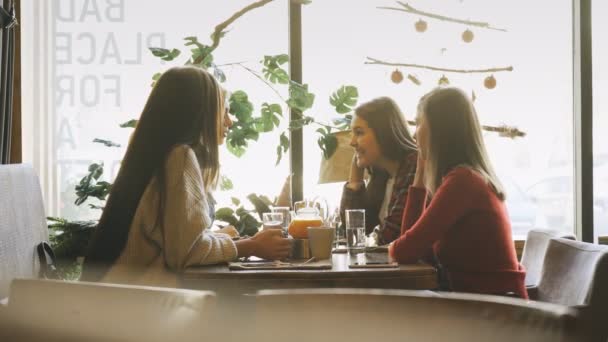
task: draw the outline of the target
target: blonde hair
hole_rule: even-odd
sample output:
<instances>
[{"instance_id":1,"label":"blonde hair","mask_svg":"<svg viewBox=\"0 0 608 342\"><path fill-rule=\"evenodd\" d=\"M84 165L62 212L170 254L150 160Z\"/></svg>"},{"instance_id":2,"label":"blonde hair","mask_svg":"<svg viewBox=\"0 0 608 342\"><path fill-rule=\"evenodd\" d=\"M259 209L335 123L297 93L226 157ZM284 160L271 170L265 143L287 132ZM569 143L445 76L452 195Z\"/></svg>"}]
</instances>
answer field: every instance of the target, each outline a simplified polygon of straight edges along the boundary
<instances>
[{"instance_id":1,"label":"blonde hair","mask_svg":"<svg viewBox=\"0 0 608 342\"><path fill-rule=\"evenodd\" d=\"M426 153L424 186L433 194L441 184L443 177L455 167L467 167L481 175L499 198L504 201L506 196L501 183L495 173L487 154L476 112L472 102L464 92L457 88L450 87L446 88L436 88L422 97L418 106L418 116L427 123L428 131L428 145Z\"/></svg>"}]
</instances>

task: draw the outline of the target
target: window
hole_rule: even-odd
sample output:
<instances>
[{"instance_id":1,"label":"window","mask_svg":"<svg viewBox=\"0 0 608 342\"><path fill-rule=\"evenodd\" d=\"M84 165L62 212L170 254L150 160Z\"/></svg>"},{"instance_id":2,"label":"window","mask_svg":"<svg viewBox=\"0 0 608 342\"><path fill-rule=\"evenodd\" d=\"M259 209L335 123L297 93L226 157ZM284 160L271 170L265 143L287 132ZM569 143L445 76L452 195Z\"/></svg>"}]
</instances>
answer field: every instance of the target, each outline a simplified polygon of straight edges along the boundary
<instances>
[{"instance_id":1,"label":"window","mask_svg":"<svg viewBox=\"0 0 608 342\"><path fill-rule=\"evenodd\" d=\"M608 103L604 93L608 86L608 70L606 62L608 55L608 45L606 42L608 28L608 24L601 18L601 13L608 11L608 4L604 1L592 1L592 30L593 86L593 110L594 114L593 121L594 137L593 141L594 151L594 233L596 241L599 236L608 236L608 143L605 133L608 128L608 115L605 114L608 109Z\"/></svg>"},{"instance_id":2,"label":"window","mask_svg":"<svg viewBox=\"0 0 608 342\"><path fill-rule=\"evenodd\" d=\"M221 2L221 6L199 1L177 0L166 6L144 0L81 1L55 0L51 1L23 1L23 22L35 23L24 27L24 57L24 121L24 159L33 164L40 173L48 214L73 219L97 219L100 211L90 210L87 205L75 206L75 185L87 171L88 164L103 162L105 166L104 178L111 181L116 175L132 129L118 127L121 123L138 118L150 91L153 75L170 67L183 64L189 56L189 47L184 47L184 37L197 36L202 44L210 44L209 37L215 26L248 4L248 0ZM241 62L255 71L265 54L288 54L287 7L283 1L277 1L247 14L232 25L215 54L215 63L222 64ZM288 158L275 168L275 147L279 140L279 131L261 135L259 142L252 145L242 158L236 158L223 147L221 161L223 174L231 179L239 194L260 193L272 196L277 195L288 170ZM246 90L258 113L262 102L279 102L275 93L252 74L238 65L222 66L227 78L224 87L231 91ZM183 54L172 62L163 62L151 54L147 47L179 48ZM117 142L121 147L108 147L92 141L96 138ZM218 192L216 196L220 202L235 195L230 192Z\"/></svg>"},{"instance_id":3,"label":"window","mask_svg":"<svg viewBox=\"0 0 608 342\"><path fill-rule=\"evenodd\" d=\"M515 236L523 237L531 227L548 226L554 229L573 230L573 151L572 4L567 0L526 2L522 1L437 1L409 3L418 10L456 18L485 21L498 28L506 28L504 32L436 20L400 11L378 9L383 6L400 8L395 1L365 1L334 0L314 2L303 10L303 48L304 80L317 95L315 107L310 111L317 116L335 112L328 102L328 96L344 83L358 86L360 103L382 96L390 96L398 102L407 119L413 119L418 99L438 84L438 80L445 74L451 84L475 93L475 103L481 123L492 126L510 125L525 132L527 137L512 139L499 137L497 133L485 132L484 136L492 161L507 190L507 201ZM411 74L421 82L419 86L407 79L398 84L391 82L391 74L396 68L392 66L364 64L366 57L397 63L410 63L460 69L478 69L513 66L513 72L477 73L446 73L413 68L398 67L404 76ZM316 183L321 155L316 145L314 129L307 129L305 135L305 185ZM308 197L323 194L335 202L342 184L304 188ZM554 181L559 180L557 193L550 187L536 188L535 184ZM490 90L484 86L485 78L491 75L496 79L496 87ZM462 34L468 29L474 33L474 39L469 43L463 42ZM415 25L420 19L426 22L426 31L418 32ZM562 203L558 214L554 213L554 202L556 195ZM545 15L551 7L551 16Z\"/></svg>"},{"instance_id":4,"label":"window","mask_svg":"<svg viewBox=\"0 0 608 342\"><path fill-rule=\"evenodd\" d=\"M328 97L342 85L355 85L359 91L359 104L379 96L389 96L395 99L408 119L413 119L419 97L436 86L443 75L453 84L476 96L475 104L482 124L497 127L508 125L527 133L525 138L508 139L491 132L484 133L490 156L507 190L508 204L515 236L523 236L531 227L544 226L571 231L574 225L573 182L572 2L541 0L535 2L486 0L446 1L435 0L413 4L418 10L473 21L485 21L505 32L438 20L405 12L377 8L401 6L395 1L322 0L303 6L303 81L316 96L315 106L305 113L327 123L337 116ZM116 174L131 130L117 126L139 115L149 92L152 74L185 61L185 56L163 64L149 53L148 46L179 48L187 55L182 38L195 35L205 44L214 26L251 2L244 0L217 3L176 0L169 6L160 6L144 0L77 1L71 0L23 1L23 21L35 24L23 26L23 66L24 160L32 162L40 174L48 213L73 219L97 218L98 212L74 205L74 186L91 162L104 162L106 179L111 180ZM288 23L287 2L277 0L244 16L231 26L215 55L217 64L241 62L255 68L264 55L288 53ZM286 156L277 168L274 164L279 134L287 128L284 119L279 130L263 135L240 160L223 149L222 172L234 182L235 192L217 192L218 201L225 203L234 195L242 196L254 192L272 197L277 195L289 170ZM306 198L325 197L333 206L338 203L342 184L317 185L322 154L317 144L316 126L304 127L304 193ZM275 92L238 64L222 66L228 80L224 85L229 90L245 89L258 112L263 101L280 102ZM420 64L442 68L475 69L514 67L512 72L457 73L398 67L405 79L397 84L390 81L394 66L365 64L366 56L387 62ZM92 142L96 137L119 143L122 147L108 147ZM487 89L486 81L491 76L496 83L495 89ZM597 160L607 152L596 148ZM595 28L597 43L603 30ZM604 206L602 199L596 195L598 208ZM277 87L280 94L285 95L284 87ZM423 32L420 20L427 24ZM595 80L597 90L602 80ZM600 47L594 50L598 59ZM599 100L595 108L603 108Z\"/></svg>"}]
</instances>

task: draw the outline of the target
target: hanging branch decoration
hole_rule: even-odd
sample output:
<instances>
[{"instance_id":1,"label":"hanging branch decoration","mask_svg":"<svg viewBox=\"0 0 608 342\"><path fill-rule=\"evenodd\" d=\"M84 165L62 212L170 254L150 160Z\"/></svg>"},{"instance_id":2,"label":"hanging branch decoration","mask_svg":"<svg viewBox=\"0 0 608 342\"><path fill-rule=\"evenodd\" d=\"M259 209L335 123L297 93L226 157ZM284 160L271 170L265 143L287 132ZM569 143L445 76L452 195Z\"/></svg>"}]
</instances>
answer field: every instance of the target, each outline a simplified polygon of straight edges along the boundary
<instances>
[{"instance_id":1,"label":"hanging branch decoration","mask_svg":"<svg viewBox=\"0 0 608 342\"><path fill-rule=\"evenodd\" d=\"M378 9L400 11L409 13L430 18L442 21L445 21L469 26L473 26L498 31L507 32L507 29L497 28L492 26L486 22L465 20L446 16L418 10L414 8L408 4L400 1L396 1L402 8L379 6ZM426 30L426 25L424 25L424 30Z\"/></svg>"},{"instance_id":2,"label":"hanging branch decoration","mask_svg":"<svg viewBox=\"0 0 608 342\"><path fill-rule=\"evenodd\" d=\"M513 66L501 67L495 67L483 69L462 69L446 68L427 65L407 63L398 63L385 61L370 57L366 57L367 61L364 62L364 64L377 65L382 65L398 67L404 67L424 69L435 71L438 71L454 73L491 73L500 72L513 71Z\"/></svg>"},{"instance_id":3,"label":"hanging branch decoration","mask_svg":"<svg viewBox=\"0 0 608 342\"><path fill-rule=\"evenodd\" d=\"M215 27L214 32L210 35L213 42L211 46L211 52L216 49L219 45L221 38L227 33L226 28L233 23L239 18L245 14L253 10L264 6L275 0L260 0L255 2L248 5L235 13L229 18ZM291 0L292 3L303 4L307 4L311 2L308 0ZM194 64L201 63L199 62Z\"/></svg>"},{"instance_id":4,"label":"hanging branch decoration","mask_svg":"<svg viewBox=\"0 0 608 342\"><path fill-rule=\"evenodd\" d=\"M519 130L518 128L505 125L495 126L482 125L481 128L486 131L493 132L497 132L500 137L507 137L513 139L520 137L525 137L526 133ZM407 123L411 126L415 126L417 125L416 121L412 120L408 120Z\"/></svg>"}]
</instances>

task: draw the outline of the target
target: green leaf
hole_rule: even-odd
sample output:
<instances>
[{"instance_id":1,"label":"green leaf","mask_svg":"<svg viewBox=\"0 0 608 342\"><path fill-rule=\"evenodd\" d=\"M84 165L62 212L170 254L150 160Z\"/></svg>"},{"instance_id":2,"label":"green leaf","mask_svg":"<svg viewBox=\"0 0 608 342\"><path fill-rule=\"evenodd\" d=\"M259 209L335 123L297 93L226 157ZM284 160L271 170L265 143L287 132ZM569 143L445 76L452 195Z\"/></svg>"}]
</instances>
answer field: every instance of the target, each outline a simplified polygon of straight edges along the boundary
<instances>
[{"instance_id":1,"label":"green leaf","mask_svg":"<svg viewBox=\"0 0 608 342\"><path fill-rule=\"evenodd\" d=\"M238 198L234 197L231 197L231 201L235 206L239 206L241 203L241 202Z\"/></svg>"},{"instance_id":2,"label":"green leaf","mask_svg":"<svg viewBox=\"0 0 608 342\"><path fill-rule=\"evenodd\" d=\"M196 36L192 36L184 38L186 41L185 46L195 46L191 51L191 59L188 63L205 69L207 69L212 66L213 62L212 47L207 45L201 44Z\"/></svg>"},{"instance_id":3,"label":"green leaf","mask_svg":"<svg viewBox=\"0 0 608 342\"><path fill-rule=\"evenodd\" d=\"M280 54L278 55L266 55L264 56L264 60L262 62L265 67L275 69L273 68L278 68L279 66L284 64L288 62L290 57L286 54Z\"/></svg>"},{"instance_id":4,"label":"green leaf","mask_svg":"<svg viewBox=\"0 0 608 342\"><path fill-rule=\"evenodd\" d=\"M333 118L332 123L340 130L349 130L351 125L352 117L351 118L341 117L342 118L334 119Z\"/></svg>"},{"instance_id":5,"label":"green leaf","mask_svg":"<svg viewBox=\"0 0 608 342\"><path fill-rule=\"evenodd\" d=\"M99 143L103 144L108 147L120 147L121 145L117 143L113 142L109 140L105 140L96 138L92 141L95 143Z\"/></svg>"},{"instance_id":6,"label":"green leaf","mask_svg":"<svg viewBox=\"0 0 608 342\"><path fill-rule=\"evenodd\" d=\"M262 213L266 213L271 211L269 205L257 195L252 193L247 196L247 198L253 205L261 221L262 217Z\"/></svg>"},{"instance_id":7,"label":"green leaf","mask_svg":"<svg viewBox=\"0 0 608 342\"><path fill-rule=\"evenodd\" d=\"M238 227L237 226L239 222L238 218L234 215L234 211L230 208L224 207L217 210L216 209L215 215L215 219L221 221L227 222L227 223L236 227Z\"/></svg>"},{"instance_id":8,"label":"green leaf","mask_svg":"<svg viewBox=\"0 0 608 342\"><path fill-rule=\"evenodd\" d=\"M290 78L286 70L280 67L289 61L289 56L285 54L279 54L281 55L270 56L268 55L264 56L264 60L262 62L264 66L262 70L264 77L272 83L275 84L279 83L282 84L289 84Z\"/></svg>"},{"instance_id":9,"label":"green leaf","mask_svg":"<svg viewBox=\"0 0 608 342\"><path fill-rule=\"evenodd\" d=\"M112 184L104 181L98 181L104 172L103 163L99 164L90 164L88 169L89 173L82 178L75 188L77 197L74 203L78 206L85 202L90 197L94 197L100 200L105 200L111 189Z\"/></svg>"},{"instance_id":10,"label":"green leaf","mask_svg":"<svg viewBox=\"0 0 608 342\"><path fill-rule=\"evenodd\" d=\"M214 64L213 65L213 74L216 79L220 82L222 82L222 83L226 81L226 77L224 72Z\"/></svg>"},{"instance_id":11,"label":"green leaf","mask_svg":"<svg viewBox=\"0 0 608 342\"><path fill-rule=\"evenodd\" d=\"M358 100L358 91L356 87L352 86L343 86L340 88L330 96L330 104L335 107L336 111L340 114L344 114L348 113L352 111L356 105Z\"/></svg>"},{"instance_id":12,"label":"green leaf","mask_svg":"<svg viewBox=\"0 0 608 342\"><path fill-rule=\"evenodd\" d=\"M279 83L280 84L285 84L289 83L290 78L289 77L288 72L281 68L271 69L265 68L264 67L263 72L264 77L272 83L275 84Z\"/></svg>"},{"instance_id":13,"label":"green leaf","mask_svg":"<svg viewBox=\"0 0 608 342\"><path fill-rule=\"evenodd\" d=\"M173 60L181 54L181 51L177 49L173 49L171 50L163 48L150 47L149 49L152 53L153 55L162 59L163 60L167 61L171 61Z\"/></svg>"},{"instance_id":14,"label":"green leaf","mask_svg":"<svg viewBox=\"0 0 608 342\"><path fill-rule=\"evenodd\" d=\"M288 137L286 135L284 131L280 136L280 140L279 145L276 150L277 154L277 159L275 165L279 165L280 162L282 158L283 154L287 152L290 146L290 141Z\"/></svg>"},{"instance_id":15,"label":"green leaf","mask_svg":"<svg viewBox=\"0 0 608 342\"><path fill-rule=\"evenodd\" d=\"M309 92L308 91L308 85L306 84L302 85L296 82L291 82L290 85L289 92L290 96L287 102L290 108L299 110L301 112L305 111L313 106L314 102L315 95Z\"/></svg>"},{"instance_id":16,"label":"green leaf","mask_svg":"<svg viewBox=\"0 0 608 342\"><path fill-rule=\"evenodd\" d=\"M217 210L216 210L215 214L217 218L225 217L227 216L231 216L234 214L234 210L230 208L224 207Z\"/></svg>"},{"instance_id":17,"label":"green leaf","mask_svg":"<svg viewBox=\"0 0 608 342\"><path fill-rule=\"evenodd\" d=\"M304 116L303 118L299 119L291 120L289 124L289 128L290 130L299 129L313 122L314 122L314 118L309 116Z\"/></svg>"},{"instance_id":18,"label":"green leaf","mask_svg":"<svg viewBox=\"0 0 608 342\"><path fill-rule=\"evenodd\" d=\"M233 123L238 125L239 121L241 122L247 122L252 121L252 114L254 109L253 104L249 101L247 93L241 90L237 90L231 94L229 101L230 108L229 109L229 113L235 116L237 120Z\"/></svg>"},{"instance_id":19,"label":"green leaf","mask_svg":"<svg viewBox=\"0 0 608 342\"><path fill-rule=\"evenodd\" d=\"M121 128L135 128L138 122L139 121L135 119L131 119L133 120L130 120L121 124L120 125Z\"/></svg>"},{"instance_id":20,"label":"green leaf","mask_svg":"<svg viewBox=\"0 0 608 342\"><path fill-rule=\"evenodd\" d=\"M279 104L274 104L270 105L267 103L263 103L261 109L261 117L256 119L255 123L255 127L256 131L261 132L271 132L274 128L279 126L280 122L279 114L282 116L282 109Z\"/></svg>"},{"instance_id":21,"label":"green leaf","mask_svg":"<svg viewBox=\"0 0 608 342\"><path fill-rule=\"evenodd\" d=\"M232 190L233 188L233 182L227 177L223 175L221 176L220 185L220 189L221 191L225 191Z\"/></svg>"},{"instance_id":22,"label":"green leaf","mask_svg":"<svg viewBox=\"0 0 608 342\"><path fill-rule=\"evenodd\" d=\"M243 146L237 145L233 145L228 143L226 146L229 152L238 158L242 157L245 153L246 152L246 148Z\"/></svg>"},{"instance_id":23,"label":"green leaf","mask_svg":"<svg viewBox=\"0 0 608 342\"><path fill-rule=\"evenodd\" d=\"M325 159L329 159L333 154L336 150L338 144L336 136L329 131L331 131L329 128L325 130L321 129L316 130L322 135L317 139L318 144L322 151Z\"/></svg>"}]
</instances>

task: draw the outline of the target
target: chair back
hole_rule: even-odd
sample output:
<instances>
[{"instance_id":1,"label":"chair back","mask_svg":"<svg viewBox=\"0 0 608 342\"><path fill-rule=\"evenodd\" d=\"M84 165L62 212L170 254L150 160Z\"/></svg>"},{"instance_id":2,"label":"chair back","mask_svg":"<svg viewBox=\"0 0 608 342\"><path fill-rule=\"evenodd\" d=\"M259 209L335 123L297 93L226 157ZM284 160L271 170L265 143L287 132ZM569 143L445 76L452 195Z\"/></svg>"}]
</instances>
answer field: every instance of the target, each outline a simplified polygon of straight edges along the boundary
<instances>
[{"instance_id":1,"label":"chair back","mask_svg":"<svg viewBox=\"0 0 608 342\"><path fill-rule=\"evenodd\" d=\"M15 278L34 278L38 276L39 264L35 250L37 244L48 239L48 233L42 195L38 179L31 166L22 164L0 165L0 299L7 297L11 281Z\"/></svg>"},{"instance_id":2,"label":"chair back","mask_svg":"<svg viewBox=\"0 0 608 342\"><path fill-rule=\"evenodd\" d=\"M187 341L204 340L212 332L216 302L214 292L126 285L47 280L15 279L11 286L11 295L9 299L8 310L23 326L33 326L44 331L51 336L66 336L82 340L131 341Z\"/></svg>"},{"instance_id":3,"label":"chair back","mask_svg":"<svg viewBox=\"0 0 608 342\"><path fill-rule=\"evenodd\" d=\"M533 229L528 232L521 259L521 263L524 267L526 271L525 284L528 286L533 286L538 285L546 252L550 239L555 238L562 238L575 240L575 236L572 234L564 231L540 229Z\"/></svg>"},{"instance_id":4,"label":"chair back","mask_svg":"<svg viewBox=\"0 0 608 342\"><path fill-rule=\"evenodd\" d=\"M541 301L577 307L581 309L591 326L588 330L593 332L594 339L602 336L598 340L605 341L608 336L608 327L603 321L608 315L608 246L600 245L565 239L556 238L550 240L537 291L537 299Z\"/></svg>"},{"instance_id":5,"label":"chair back","mask_svg":"<svg viewBox=\"0 0 608 342\"><path fill-rule=\"evenodd\" d=\"M452 293L440 295L422 291L350 289L316 289L312 290L266 290L258 292L256 299L256 341L374 341L381 335L383 340L426 341L568 341L575 339L577 332L577 312L571 308L545 303L529 302L519 299L494 296Z\"/></svg>"}]
</instances>

